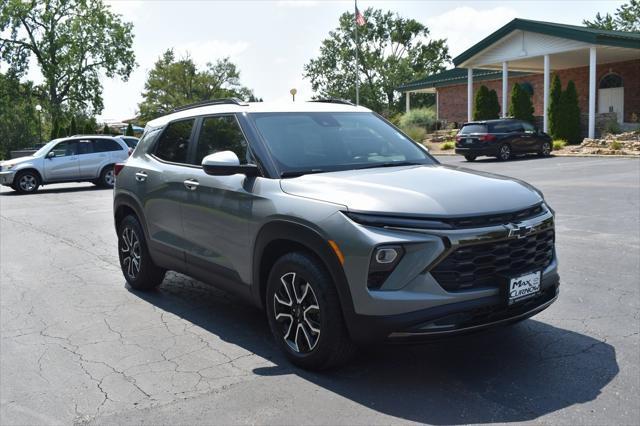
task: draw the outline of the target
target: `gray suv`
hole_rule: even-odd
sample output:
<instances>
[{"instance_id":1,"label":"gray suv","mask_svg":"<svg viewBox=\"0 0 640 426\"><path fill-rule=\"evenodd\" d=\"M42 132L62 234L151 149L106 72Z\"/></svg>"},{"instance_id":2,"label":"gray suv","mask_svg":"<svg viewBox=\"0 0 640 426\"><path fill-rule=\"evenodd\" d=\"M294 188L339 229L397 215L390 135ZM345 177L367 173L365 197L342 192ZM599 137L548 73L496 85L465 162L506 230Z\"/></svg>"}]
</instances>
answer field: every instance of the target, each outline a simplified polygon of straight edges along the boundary
<instances>
[{"instance_id":1,"label":"gray suv","mask_svg":"<svg viewBox=\"0 0 640 426\"><path fill-rule=\"evenodd\" d=\"M79 135L66 138L56 139L49 142L30 156L22 157L0 162L0 184L10 187L20 193L33 193L37 191L40 185L57 183L87 181L106 187L113 187L115 179L113 169L115 163L125 161L132 151L122 139L118 137L91 135L84 136Z\"/></svg>"},{"instance_id":2,"label":"gray suv","mask_svg":"<svg viewBox=\"0 0 640 426\"><path fill-rule=\"evenodd\" d=\"M542 311L557 299L559 283L554 243L554 213L536 188L514 179L441 165L422 147L371 110L335 101L296 103L281 105L222 100L177 111L149 123L136 149L125 164L116 165L114 212L120 262L126 280L135 290L150 290L162 283L166 270L178 271L241 296L265 310L276 341L292 362L305 368L320 369L342 364L352 355L357 344L381 341L415 341L458 334L522 320Z\"/></svg>"}]
</instances>

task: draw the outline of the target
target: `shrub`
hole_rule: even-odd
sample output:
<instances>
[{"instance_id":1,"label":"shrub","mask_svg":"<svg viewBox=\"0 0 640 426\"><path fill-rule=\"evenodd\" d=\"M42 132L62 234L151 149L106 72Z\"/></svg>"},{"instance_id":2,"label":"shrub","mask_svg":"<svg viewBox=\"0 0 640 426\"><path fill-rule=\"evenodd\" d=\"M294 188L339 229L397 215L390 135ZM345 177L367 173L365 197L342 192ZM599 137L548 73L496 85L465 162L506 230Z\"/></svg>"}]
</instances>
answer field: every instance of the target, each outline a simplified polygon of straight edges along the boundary
<instances>
[{"instance_id":1,"label":"shrub","mask_svg":"<svg viewBox=\"0 0 640 426\"><path fill-rule=\"evenodd\" d=\"M610 149L615 150L621 150L623 146L622 143L616 140L614 140L610 145Z\"/></svg>"},{"instance_id":2,"label":"shrub","mask_svg":"<svg viewBox=\"0 0 640 426\"><path fill-rule=\"evenodd\" d=\"M125 134L127 136L134 136L134 131L131 123L129 123L126 129Z\"/></svg>"},{"instance_id":3,"label":"shrub","mask_svg":"<svg viewBox=\"0 0 640 426\"><path fill-rule=\"evenodd\" d=\"M556 139L554 140L553 141L553 150L560 150L564 148L567 144L568 143L564 140L560 139Z\"/></svg>"},{"instance_id":4,"label":"shrub","mask_svg":"<svg viewBox=\"0 0 640 426\"><path fill-rule=\"evenodd\" d=\"M106 123L103 128L102 134L103 133L105 135L110 135L111 133L111 131L108 125Z\"/></svg>"},{"instance_id":5,"label":"shrub","mask_svg":"<svg viewBox=\"0 0 640 426\"><path fill-rule=\"evenodd\" d=\"M75 117L72 117L71 120L69 130L69 136L78 134L78 130Z\"/></svg>"},{"instance_id":6,"label":"shrub","mask_svg":"<svg viewBox=\"0 0 640 426\"><path fill-rule=\"evenodd\" d=\"M549 134L554 138L558 137L557 133L559 125L559 119L558 112L560 105L560 100L562 92L561 87L561 83L560 79L556 73L553 78L551 85L549 97L548 118Z\"/></svg>"},{"instance_id":7,"label":"shrub","mask_svg":"<svg viewBox=\"0 0 640 426\"><path fill-rule=\"evenodd\" d=\"M431 108L421 108L417 109L414 109L402 115L399 119L399 127L403 129L407 129L412 126L422 127L426 130L432 128L436 120L435 111Z\"/></svg>"},{"instance_id":8,"label":"shrub","mask_svg":"<svg viewBox=\"0 0 640 426\"><path fill-rule=\"evenodd\" d=\"M616 134L621 133L621 129L619 123L615 120L610 120L605 123L604 132L606 134Z\"/></svg>"},{"instance_id":9,"label":"shrub","mask_svg":"<svg viewBox=\"0 0 640 426\"><path fill-rule=\"evenodd\" d=\"M513 87L511 94L511 101L509 107L509 115L514 118L523 120L528 122L533 123L533 116L534 110L530 95L517 82Z\"/></svg>"},{"instance_id":10,"label":"shrub","mask_svg":"<svg viewBox=\"0 0 640 426\"><path fill-rule=\"evenodd\" d=\"M473 120L486 120L499 118L500 107L498 101L497 94L494 89L490 91L486 86L482 85L477 91L474 98Z\"/></svg>"},{"instance_id":11,"label":"shrub","mask_svg":"<svg viewBox=\"0 0 640 426\"><path fill-rule=\"evenodd\" d=\"M455 143L453 142L446 142L442 144L441 147L442 150L450 150L455 148Z\"/></svg>"},{"instance_id":12,"label":"shrub","mask_svg":"<svg viewBox=\"0 0 640 426\"><path fill-rule=\"evenodd\" d=\"M580 120L580 110L578 104L578 97L574 82L570 80L567 85L566 89L562 91L558 113L559 121L556 136L561 139L567 140L569 144L579 143L581 139Z\"/></svg>"},{"instance_id":13,"label":"shrub","mask_svg":"<svg viewBox=\"0 0 640 426\"><path fill-rule=\"evenodd\" d=\"M413 140L417 142L422 142L425 138L426 134L426 130L424 128L420 127L413 125L415 126L411 126L404 128L403 127L403 131Z\"/></svg>"}]
</instances>

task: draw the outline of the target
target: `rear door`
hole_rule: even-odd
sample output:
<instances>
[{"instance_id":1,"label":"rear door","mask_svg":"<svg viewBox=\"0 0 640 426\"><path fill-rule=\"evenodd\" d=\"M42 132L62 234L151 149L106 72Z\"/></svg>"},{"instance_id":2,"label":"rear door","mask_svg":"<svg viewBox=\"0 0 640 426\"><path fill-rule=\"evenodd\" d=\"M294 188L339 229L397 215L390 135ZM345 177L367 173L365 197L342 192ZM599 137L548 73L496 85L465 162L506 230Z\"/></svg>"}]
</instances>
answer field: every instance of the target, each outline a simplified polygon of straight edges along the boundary
<instances>
[{"instance_id":1,"label":"rear door","mask_svg":"<svg viewBox=\"0 0 640 426\"><path fill-rule=\"evenodd\" d=\"M162 256L162 263L176 270L185 271L184 256L186 245L182 223L182 205L187 201L187 191L183 182L193 166L188 163L188 154L194 128L195 119L185 119L169 123L151 147L148 155L144 156L142 161L131 162L134 169L136 184L136 191L143 207L148 229L150 244L155 256Z\"/></svg>"},{"instance_id":2,"label":"rear door","mask_svg":"<svg viewBox=\"0 0 640 426\"><path fill-rule=\"evenodd\" d=\"M197 142L192 157L193 168L189 169L185 180L195 184L191 190L186 190L186 201L183 206L183 222L185 237L188 241L186 258L189 274L204 280L211 279L211 273L217 274L218 279L228 279L230 283L236 283L242 280L239 272L246 267L251 250L251 243L249 239L249 223L251 219L254 196L252 182L257 178L250 178L240 174L228 176L213 176L206 174L200 165L204 157L215 152L231 150L238 156L241 164L253 163L247 142L239 123L234 115L217 115L202 118Z\"/></svg>"},{"instance_id":3,"label":"rear door","mask_svg":"<svg viewBox=\"0 0 640 426\"><path fill-rule=\"evenodd\" d=\"M527 152L529 143L525 134L522 122L517 120L510 120L505 128L507 129L506 140L510 145L513 153L519 154Z\"/></svg>"},{"instance_id":4,"label":"rear door","mask_svg":"<svg viewBox=\"0 0 640 426\"><path fill-rule=\"evenodd\" d=\"M523 139L526 147L526 151L529 153L539 152L540 150L541 139L538 138L536 127L531 124L524 121L520 124L522 124L524 132L523 135Z\"/></svg>"},{"instance_id":5,"label":"rear door","mask_svg":"<svg viewBox=\"0 0 640 426\"><path fill-rule=\"evenodd\" d=\"M88 139L78 139L78 162L80 178L86 179L91 178L96 178L99 172L98 168L100 164L100 156L105 157L104 153L98 153L94 151L94 146L92 140Z\"/></svg>"},{"instance_id":6,"label":"rear door","mask_svg":"<svg viewBox=\"0 0 640 426\"><path fill-rule=\"evenodd\" d=\"M45 159L43 168L46 181L59 181L79 179L78 151L78 142L75 140L67 140L58 143L50 150ZM50 157L51 153L53 153L53 157Z\"/></svg>"}]
</instances>

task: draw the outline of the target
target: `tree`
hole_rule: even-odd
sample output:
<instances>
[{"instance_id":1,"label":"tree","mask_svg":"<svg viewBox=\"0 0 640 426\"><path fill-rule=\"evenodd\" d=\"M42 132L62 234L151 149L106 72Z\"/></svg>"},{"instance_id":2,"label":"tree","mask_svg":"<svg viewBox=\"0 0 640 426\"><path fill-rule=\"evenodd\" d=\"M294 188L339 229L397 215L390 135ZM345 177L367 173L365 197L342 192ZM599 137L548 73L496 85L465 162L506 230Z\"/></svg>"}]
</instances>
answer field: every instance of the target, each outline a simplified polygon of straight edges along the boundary
<instances>
[{"instance_id":1,"label":"tree","mask_svg":"<svg viewBox=\"0 0 640 426\"><path fill-rule=\"evenodd\" d=\"M168 49L158 60L148 75L143 94L143 101L139 104L140 116L142 120L147 121L169 112L175 108L189 104L217 98L237 97L243 99L249 99L252 94L250 90L240 84L240 73L236 66L227 57L212 63L207 63L204 70L199 71L196 65L189 56L177 60L172 49Z\"/></svg>"},{"instance_id":2,"label":"tree","mask_svg":"<svg viewBox=\"0 0 640 426\"><path fill-rule=\"evenodd\" d=\"M362 104L381 112L385 109L392 111L399 111L401 107L396 101L397 88L402 84L444 70L450 59L445 39L430 39L428 28L416 20L403 18L396 14L378 9L368 8L364 13L366 24L357 28L359 40L358 48L360 87L360 100ZM322 98L331 97L355 100L355 48L355 23L354 12L345 12L340 16L338 25L321 44L319 56L309 61L304 67L304 77L310 79L313 90Z\"/></svg>"},{"instance_id":3,"label":"tree","mask_svg":"<svg viewBox=\"0 0 640 426\"><path fill-rule=\"evenodd\" d=\"M119 76L126 80L136 65L132 45L133 41L132 24L123 22L120 15L114 13L100 0L47 0L43 1L3 0L0 10L0 54L12 70L20 74L26 73L29 63L29 59L33 58L43 77L54 129L62 118L64 105L70 105L72 109L89 105L96 113L102 110L102 86L100 82L101 75L111 78Z\"/></svg>"},{"instance_id":4,"label":"tree","mask_svg":"<svg viewBox=\"0 0 640 426\"><path fill-rule=\"evenodd\" d=\"M578 96L574 82L570 80L567 85L566 89L562 92L560 100L559 117L558 137L567 141L570 143L579 143L581 138L580 119L580 111L578 101Z\"/></svg>"},{"instance_id":5,"label":"tree","mask_svg":"<svg viewBox=\"0 0 640 426\"><path fill-rule=\"evenodd\" d=\"M499 118L500 107L498 101L497 94L494 89L490 91L486 86L482 85L476 92L474 99L473 120L486 120Z\"/></svg>"},{"instance_id":6,"label":"tree","mask_svg":"<svg viewBox=\"0 0 640 426\"><path fill-rule=\"evenodd\" d=\"M588 27L609 30L614 30L632 32L640 32L640 0L630 0L628 4L624 4L617 8L613 16L609 13L602 15L598 12L593 21L583 20L583 24Z\"/></svg>"},{"instance_id":7,"label":"tree","mask_svg":"<svg viewBox=\"0 0 640 426\"><path fill-rule=\"evenodd\" d=\"M134 136L134 132L133 127L131 123L129 123L126 129L125 134L127 136Z\"/></svg>"},{"instance_id":8,"label":"tree","mask_svg":"<svg viewBox=\"0 0 640 426\"><path fill-rule=\"evenodd\" d=\"M561 139L558 135L558 130L560 126L560 116L559 111L562 93L561 82L559 77L556 73L552 80L549 97L549 104L547 113L548 117L549 134L554 138Z\"/></svg>"},{"instance_id":9,"label":"tree","mask_svg":"<svg viewBox=\"0 0 640 426\"><path fill-rule=\"evenodd\" d=\"M15 73L10 71L6 74L0 73L0 158L8 158L11 150L27 147L37 142L39 136L38 117L35 106L38 102L36 89L31 82L21 83Z\"/></svg>"},{"instance_id":10,"label":"tree","mask_svg":"<svg viewBox=\"0 0 640 426\"><path fill-rule=\"evenodd\" d=\"M106 124L105 123L102 132L102 134L106 135L110 135L111 133L111 131L108 125Z\"/></svg>"},{"instance_id":11,"label":"tree","mask_svg":"<svg viewBox=\"0 0 640 426\"><path fill-rule=\"evenodd\" d=\"M67 131L63 126L59 126L58 128L58 132L56 137L59 138L63 138L68 136L68 132Z\"/></svg>"},{"instance_id":12,"label":"tree","mask_svg":"<svg viewBox=\"0 0 640 426\"><path fill-rule=\"evenodd\" d=\"M94 134L95 132L94 128L93 128L89 122L86 122L83 128L83 132L82 133L86 135Z\"/></svg>"},{"instance_id":13,"label":"tree","mask_svg":"<svg viewBox=\"0 0 640 426\"><path fill-rule=\"evenodd\" d=\"M533 116L534 108L529 93L522 88L520 84L515 83L512 90L509 108L509 115L515 118L527 121L533 124Z\"/></svg>"},{"instance_id":14,"label":"tree","mask_svg":"<svg viewBox=\"0 0 640 426\"><path fill-rule=\"evenodd\" d=\"M75 116L74 115L71 119L70 125L69 128L69 136L78 134L78 130Z\"/></svg>"}]
</instances>

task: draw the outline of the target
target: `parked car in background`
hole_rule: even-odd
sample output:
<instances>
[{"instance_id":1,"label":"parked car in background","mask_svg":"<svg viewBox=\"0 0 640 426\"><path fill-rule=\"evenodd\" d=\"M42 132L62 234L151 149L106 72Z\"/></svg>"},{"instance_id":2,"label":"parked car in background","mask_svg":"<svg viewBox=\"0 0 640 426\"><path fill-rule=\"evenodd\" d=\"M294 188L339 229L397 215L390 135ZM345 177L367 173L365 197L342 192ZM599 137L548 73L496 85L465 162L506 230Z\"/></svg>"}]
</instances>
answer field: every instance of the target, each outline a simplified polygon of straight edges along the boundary
<instances>
[{"instance_id":1,"label":"parked car in background","mask_svg":"<svg viewBox=\"0 0 640 426\"><path fill-rule=\"evenodd\" d=\"M552 150L552 142L551 137L526 121L506 118L508 119L501 119L469 122L464 124L456 136L456 145L455 152L464 156L467 161L473 161L479 156L486 156L495 157L502 161L507 161L515 156L533 153L543 156L549 156Z\"/></svg>"},{"instance_id":2,"label":"parked car in background","mask_svg":"<svg viewBox=\"0 0 640 426\"><path fill-rule=\"evenodd\" d=\"M415 143L371 110L342 102L246 103L235 100L219 100L208 105L193 107L150 121L137 149L125 163L116 165L114 215L120 264L125 279L134 290L150 290L161 284L167 270L174 270L233 292L265 309L275 341L294 364L317 370L345 363L355 349L354 342L418 340L453 335L523 320L547 308L557 299L559 282L554 244L554 214L539 191L524 182L486 173L473 173L439 164L422 145Z\"/></svg>"},{"instance_id":3,"label":"parked car in background","mask_svg":"<svg viewBox=\"0 0 640 426\"><path fill-rule=\"evenodd\" d=\"M139 140L140 139L132 136L127 136L121 135L120 138L125 141L125 142L131 149L135 149L136 145L137 146Z\"/></svg>"},{"instance_id":4,"label":"parked car in background","mask_svg":"<svg viewBox=\"0 0 640 426\"><path fill-rule=\"evenodd\" d=\"M98 135L84 136L79 135L50 141L32 155L9 160L0 163L0 185L9 186L19 193L34 193L41 185L55 183L89 181L97 185L108 187L113 187L114 183L113 167L115 163L125 161L131 153L129 146L119 137L102 136Z\"/></svg>"}]
</instances>

